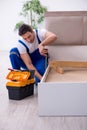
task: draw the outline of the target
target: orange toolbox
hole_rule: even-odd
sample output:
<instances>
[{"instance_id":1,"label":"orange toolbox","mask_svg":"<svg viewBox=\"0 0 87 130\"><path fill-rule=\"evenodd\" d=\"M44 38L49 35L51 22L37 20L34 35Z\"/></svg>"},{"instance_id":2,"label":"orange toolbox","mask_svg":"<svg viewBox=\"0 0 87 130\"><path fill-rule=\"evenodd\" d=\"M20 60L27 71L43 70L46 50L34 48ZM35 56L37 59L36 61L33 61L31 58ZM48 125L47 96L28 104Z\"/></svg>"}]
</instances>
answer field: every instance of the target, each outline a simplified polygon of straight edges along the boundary
<instances>
[{"instance_id":1,"label":"orange toolbox","mask_svg":"<svg viewBox=\"0 0 87 130\"><path fill-rule=\"evenodd\" d=\"M26 97L30 96L34 94L34 82L35 84L34 75L34 71L33 70L31 71L18 71L12 70L14 71L10 71L6 77L7 80L9 80L6 84L6 88L8 89L8 93L9 99L18 100L20 100Z\"/></svg>"}]
</instances>

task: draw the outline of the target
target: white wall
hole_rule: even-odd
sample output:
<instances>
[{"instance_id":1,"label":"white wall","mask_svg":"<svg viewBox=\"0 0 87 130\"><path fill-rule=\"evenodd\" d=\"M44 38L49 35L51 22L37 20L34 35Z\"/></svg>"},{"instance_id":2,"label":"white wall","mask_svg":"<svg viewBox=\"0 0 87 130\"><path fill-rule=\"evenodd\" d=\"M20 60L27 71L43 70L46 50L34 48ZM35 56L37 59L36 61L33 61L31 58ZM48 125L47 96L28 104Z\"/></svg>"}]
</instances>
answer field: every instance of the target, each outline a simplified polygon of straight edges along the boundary
<instances>
[{"instance_id":1,"label":"white wall","mask_svg":"<svg viewBox=\"0 0 87 130\"><path fill-rule=\"evenodd\" d=\"M20 16L19 15L20 10L21 12L22 5L24 1L28 1L26 0L0 0L0 50L8 50L13 46L14 46L17 41L18 37L18 36L17 32L14 32L14 28L15 24L16 23L22 20L24 20L24 18ZM61 10L65 11L70 10L74 11L79 10L77 11L82 10L86 10L87 12L87 0L40 0L42 4L48 8L48 11L59 11L57 10L63 11Z\"/></svg>"},{"instance_id":2,"label":"white wall","mask_svg":"<svg viewBox=\"0 0 87 130\"><path fill-rule=\"evenodd\" d=\"M87 10L87 0L40 0L45 6L46 4L50 12L51 11L56 11L56 10L60 11L65 10L63 11L67 10L65 11L69 10L70 12L70 10L74 11L79 10Z\"/></svg>"}]
</instances>

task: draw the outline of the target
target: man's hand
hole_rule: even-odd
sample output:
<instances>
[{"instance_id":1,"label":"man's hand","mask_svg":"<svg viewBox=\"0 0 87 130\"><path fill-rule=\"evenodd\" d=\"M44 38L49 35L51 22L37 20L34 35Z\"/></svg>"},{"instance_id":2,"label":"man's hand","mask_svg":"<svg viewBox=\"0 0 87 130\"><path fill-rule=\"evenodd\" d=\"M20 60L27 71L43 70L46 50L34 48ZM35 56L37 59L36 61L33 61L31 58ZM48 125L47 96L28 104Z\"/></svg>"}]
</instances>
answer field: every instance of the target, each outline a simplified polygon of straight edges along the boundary
<instances>
[{"instance_id":1,"label":"man's hand","mask_svg":"<svg viewBox=\"0 0 87 130\"><path fill-rule=\"evenodd\" d=\"M38 45L40 46L38 46L40 54L44 56L47 56L48 52L48 49L44 48L44 46L40 44Z\"/></svg>"}]
</instances>

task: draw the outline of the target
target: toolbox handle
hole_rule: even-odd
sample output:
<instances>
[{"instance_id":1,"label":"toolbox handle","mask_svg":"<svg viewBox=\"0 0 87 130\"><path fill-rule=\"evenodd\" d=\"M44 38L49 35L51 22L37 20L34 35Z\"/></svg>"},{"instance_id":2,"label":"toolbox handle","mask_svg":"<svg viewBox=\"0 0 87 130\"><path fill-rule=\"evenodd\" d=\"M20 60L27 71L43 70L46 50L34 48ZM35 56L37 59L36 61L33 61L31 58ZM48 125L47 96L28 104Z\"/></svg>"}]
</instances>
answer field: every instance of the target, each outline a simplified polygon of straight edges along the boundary
<instances>
[{"instance_id":1,"label":"toolbox handle","mask_svg":"<svg viewBox=\"0 0 87 130\"><path fill-rule=\"evenodd\" d=\"M8 70L13 71L20 71L20 70L9 68L8 69Z\"/></svg>"}]
</instances>

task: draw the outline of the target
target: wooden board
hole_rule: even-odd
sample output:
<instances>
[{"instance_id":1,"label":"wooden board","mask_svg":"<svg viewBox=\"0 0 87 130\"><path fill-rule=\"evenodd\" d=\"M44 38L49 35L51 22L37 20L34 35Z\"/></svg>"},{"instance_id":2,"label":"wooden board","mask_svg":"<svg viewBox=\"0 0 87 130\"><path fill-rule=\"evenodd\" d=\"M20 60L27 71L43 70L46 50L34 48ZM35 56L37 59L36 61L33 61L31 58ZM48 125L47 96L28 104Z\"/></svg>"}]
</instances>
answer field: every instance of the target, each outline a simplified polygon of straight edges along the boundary
<instances>
[{"instance_id":1,"label":"wooden board","mask_svg":"<svg viewBox=\"0 0 87 130\"><path fill-rule=\"evenodd\" d=\"M71 68L66 69L68 68L65 69L63 74L59 73L55 73L57 72L52 68L50 68L50 69L45 80L46 84L48 82L58 82L56 83L63 82L61 83L65 82L63 83L68 82L72 82L70 83L77 82L87 82L87 69L82 69L78 68L80 69L74 68L71 69Z\"/></svg>"},{"instance_id":2,"label":"wooden board","mask_svg":"<svg viewBox=\"0 0 87 130\"><path fill-rule=\"evenodd\" d=\"M64 67L65 67L69 68L67 67L71 68L69 67L74 68L87 68L87 62L85 62L77 61L79 62L75 61L50 61L49 66L55 70L57 72L63 74L64 72Z\"/></svg>"}]
</instances>

